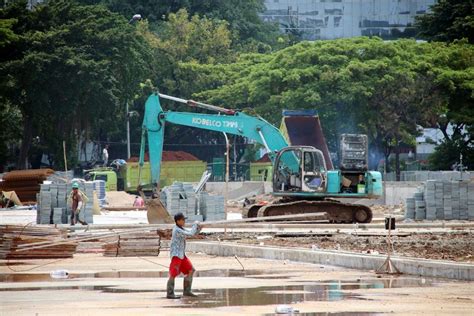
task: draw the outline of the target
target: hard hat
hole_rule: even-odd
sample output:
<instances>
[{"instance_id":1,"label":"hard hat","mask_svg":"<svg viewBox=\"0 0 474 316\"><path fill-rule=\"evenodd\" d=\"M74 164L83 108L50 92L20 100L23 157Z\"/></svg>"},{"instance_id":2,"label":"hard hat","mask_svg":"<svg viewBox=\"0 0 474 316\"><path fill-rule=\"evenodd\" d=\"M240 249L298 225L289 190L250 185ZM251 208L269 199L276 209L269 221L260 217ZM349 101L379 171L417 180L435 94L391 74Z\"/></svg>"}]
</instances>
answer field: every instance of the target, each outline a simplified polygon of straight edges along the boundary
<instances>
[{"instance_id":1,"label":"hard hat","mask_svg":"<svg viewBox=\"0 0 474 316\"><path fill-rule=\"evenodd\" d=\"M74 189L78 189L79 188L79 184L76 182L75 181L72 185L73 190Z\"/></svg>"}]
</instances>

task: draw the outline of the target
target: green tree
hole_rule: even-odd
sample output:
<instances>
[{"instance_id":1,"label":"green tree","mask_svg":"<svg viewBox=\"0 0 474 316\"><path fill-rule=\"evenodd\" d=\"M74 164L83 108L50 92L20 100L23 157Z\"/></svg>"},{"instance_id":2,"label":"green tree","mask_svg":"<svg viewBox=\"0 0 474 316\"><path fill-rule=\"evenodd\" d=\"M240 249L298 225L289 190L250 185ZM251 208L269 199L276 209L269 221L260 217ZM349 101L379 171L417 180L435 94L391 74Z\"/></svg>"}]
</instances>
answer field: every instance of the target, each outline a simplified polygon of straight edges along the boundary
<instances>
[{"instance_id":1,"label":"green tree","mask_svg":"<svg viewBox=\"0 0 474 316\"><path fill-rule=\"evenodd\" d=\"M468 95L472 86L473 70L472 46L466 43L443 44L435 43L419 43L413 40L404 40L385 42L377 38L357 38L331 41L303 42L271 54L252 54L239 56L235 63L224 65L202 65L188 64L181 67L195 74L196 82L204 84L208 75L215 87L196 93L193 97L213 104L230 106L241 109L249 108L278 126L282 109L294 109L317 108L330 149L336 152L339 135L344 132L363 132L369 135L371 151L386 157L395 150L401 143L414 144L418 126L436 126L439 116L452 107L451 115L460 114L459 107L471 109L472 96ZM461 115L460 120L467 124L471 118Z\"/></svg>"},{"instance_id":2,"label":"green tree","mask_svg":"<svg viewBox=\"0 0 474 316\"><path fill-rule=\"evenodd\" d=\"M235 40L234 44L239 46L239 48L256 45L255 41L274 45L280 36L277 26L263 21L258 15L265 9L264 0L245 0L233 1L211 0L167 0L163 1L147 0L81 0L81 2L89 4L94 3L100 3L104 4L113 11L121 14L129 19L135 14L140 14L149 21L153 29L159 29L162 23L169 20L170 14L176 14L180 10L184 9L188 12L190 16L198 15L213 20L223 20L227 22Z\"/></svg>"},{"instance_id":3,"label":"green tree","mask_svg":"<svg viewBox=\"0 0 474 316\"><path fill-rule=\"evenodd\" d=\"M419 35L429 40L451 42L457 39L467 38L471 44L474 43L474 1L470 0L440 0L430 8L431 12L427 14L416 17L416 25L419 30Z\"/></svg>"},{"instance_id":4,"label":"green tree","mask_svg":"<svg viewBox=\"0 0 474 316\"><path fill-rule=\"evenodd\" d=\"M15 2L0 11L0 21L16 19L9 29L20 38L17 42L3 45L2 49L14 51L12 55L0 64L0 73L4 79L0 88L4 97L21 111L23 127L18 167L25 168L33 136L39 136L43 146L49 148L52 157L61 157L62 140L66 140L73 157L75 145L79 140L90 137L109 138L115 131L124 139L125 129L119 127L118 121L125 122L124 103L131 98L139 87L139 83L151 75L151 50L144 38L122 17L101 6L80 6L74 2L53 0L29 10L26 9L26 2L22 1ZM63 160L55 159L55 165L60 166Z\"/></svg>"}]
</instances>

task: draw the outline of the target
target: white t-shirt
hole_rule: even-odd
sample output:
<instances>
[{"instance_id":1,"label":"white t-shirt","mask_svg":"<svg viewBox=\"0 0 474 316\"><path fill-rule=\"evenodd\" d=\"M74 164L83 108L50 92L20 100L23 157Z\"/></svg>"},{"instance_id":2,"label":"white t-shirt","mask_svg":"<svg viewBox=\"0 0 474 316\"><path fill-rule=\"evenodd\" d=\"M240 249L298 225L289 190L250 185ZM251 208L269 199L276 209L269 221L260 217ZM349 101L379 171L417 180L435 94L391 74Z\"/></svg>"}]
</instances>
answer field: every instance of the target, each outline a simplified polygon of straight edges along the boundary
<instances>
[{"instance_id":1,"label":"white t-shirt","mask_svg":"<svg viewBox=\"0 0 474 316\"><path fill-rule=\"evenodd\" d=\"M104 160L108 160L109 156L108 151L105 147L103 150L103 158Z\"/></svg>"}]
</instances>

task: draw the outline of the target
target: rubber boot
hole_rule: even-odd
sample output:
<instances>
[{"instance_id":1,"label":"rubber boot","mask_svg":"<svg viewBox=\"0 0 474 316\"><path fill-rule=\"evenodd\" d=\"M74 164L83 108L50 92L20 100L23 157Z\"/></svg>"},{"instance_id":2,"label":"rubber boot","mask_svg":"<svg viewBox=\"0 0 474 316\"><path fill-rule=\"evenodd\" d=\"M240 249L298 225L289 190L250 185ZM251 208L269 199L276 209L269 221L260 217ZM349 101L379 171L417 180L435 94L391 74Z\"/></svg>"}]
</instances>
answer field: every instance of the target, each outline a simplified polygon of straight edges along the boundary
<instances>
[{"instance_id":1,"label":"rubber boot","mask_svg":"<svg viewBox=\"0 0 474 316\"><path fill-rule=\"evenodd\" d=\"M183 296L193 297L197 297L199 295L194 294L191 290L193 278L193 273L190 273L188 276L184 277L183 284Z\"/></svg>"},{"instance_id":2,"label":"rubber boot","mask_svg":"<svg viewBox=\"0 0 474 316\"><path fill-rule=\"evenodd\" d=\"M167 296L165 296L169 299L179 299L180 297L175 295L174 293L175 279L170 277L167 283Z\"/></svg>"},{"instance_id":3,"label":"rubber boot","mask_svg":"<svg viewBox=\"0 0 474 316\"><path fill-rule=\"evenodd\" d=\"M78 219L79 223L81 223L83 225L88 225L88 223L84 221L82 221Z\"/></svg>"}]
</instances>

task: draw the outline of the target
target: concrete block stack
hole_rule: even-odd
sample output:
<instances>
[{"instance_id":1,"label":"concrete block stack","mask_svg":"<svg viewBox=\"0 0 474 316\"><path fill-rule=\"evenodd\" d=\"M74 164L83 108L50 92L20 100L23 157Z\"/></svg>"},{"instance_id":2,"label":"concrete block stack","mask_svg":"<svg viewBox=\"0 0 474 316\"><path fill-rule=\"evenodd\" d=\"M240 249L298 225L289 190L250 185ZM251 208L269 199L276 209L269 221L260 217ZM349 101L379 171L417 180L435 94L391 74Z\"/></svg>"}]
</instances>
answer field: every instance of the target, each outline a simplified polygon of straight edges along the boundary
<instances>
[{"instance_id":1,"label":"concrete block stack","mask_svg":"<svg viewBox=\"0 0 474 316\"><path fill-rule=\"evenodd\" d=\"M414 197L410 198L407 198L406 201L406 205L405 218L411 219L415 219L415 210L416 206L415 199Z\"/></svg>"},{"instance_id":2,"label":"concrete block stack","mask_svg":"<svg viewBox=\"0 0 474 316\"><path fill-rule=\"evenodd\" d=\"M68 191L68 184L66 183L58 183L57 186L57 207L62 208L62 223L69 223L70 221L70 211L67 206L67 200L69 192Z\"/></svg>"},{"instance_id":3,"label":"concrete block stack","mask_svg":"<svg viewBox=\"0 0 474 316\"><path fill-rule=\"evenodd\" d=\"M474 220L474 182L470 182L467 184L468 194L467 202L468 204L468 219L470 220Z\"/></svg>"},{"instance_id":4,"label":"concrete block stack","mask_svg":"<svg viewBox=\"0 0 474 316\"><path fill-rule=\"evenodd\" d=\"M467 220L469 219L468 212L468 183L463 181L459 183L460 208L459 209L460 213L459 218L462 220Z\"/></svg>"},{"instance_id":5,"label":"concrete block stack","mask_svg":"<svg viewBox=\"0 0 474 316\"><path fill-rule=\"evenodd\" d=\"M431 180L426 182L425 186L424 199L426 199L426 219L429 220L435 220L437 215L436 202L435 194L436 188L436 184L435 186L436 181L431 181Z\"/></svg>"},{"instance_id":6,"label":"concrete block stack","mask_svg":"<svg viewBox=\"0 0 474 316\"><path fill-rule=\"evenodd\" d=\"M93 223L93 198L94 194L95 184L93 181L86 181L88 182L81 183L80 186L81 189L85 194L88 198L88 200L83 207L83 212L82 210L79 214L79 218L83 221L87 222L89 224Z\"/></svg>"},{"instance_id":7,"label":"concrete block stack","mask_svg":"<svg viewBox=\"0 0 474 316\"><path fill-rule=\"evenodd\" d=\"M436 218L439 219L444 219L443 192L443 183L439 181L435 181L435 196L436 214Z\"/></svg>"},{"instance_id":8,"label":"concrete block stack","mask_svg":"<svg viewBox=\"0 0 474 316\"><path fill-rule=\"evenodd\" d=\"M418 190L412 198L406 198L406 207L405 218L409 219L424 220L422 219L433 220L474 220L474 182L464 181L428 180Z\"/></svg>"},{"instance_id":9,"label":"concrete block stack","mask_svg":"<svg viewBox=\"0 0 474 316\"><path fill-rule=\"evenodd\" d=\"M207 221L222 220L226 218L224 199L223 196L212 196L205 192L202 192L197 195L192 184L186 183L174 182L172 185L164 188L161 193L161 199L168 211L172 216L181 211L187 217L189 222L198 221Z\"/></svg>"},{"instance_id":10,"label":"concrete block stack","mask_svg":"<svg viewBox=\"0 0 474 316\"><path fill-rule=\"evenodd\" d=\"M426 203L424 199L424 194L422 190L421 192L417 192L414 194L415 202L415 219L417 220L421 220L426 219Z\"/></svg>"},{"instance_id":11,"label":"concrete block stack","mask_svg":"<svg viewBox=\"0 0 474 316\"><path fill-rule=\"evenodd\" d=\"M37 224L65 224L70 223L70 217L71 211L67 204L67 200L70 193L70 185L65 183L54 183L50 184L41 184L40 193L38 194L37 217ZM85 183L81 183L79 189L85 193L89 199L84 207L84 211L80 213L80 219L84 220L88 223L93 223L93 215L92 208L93 204L94 182L87 182Z\"/></svg>"},{"instance_id":12,"label":"concrete block stack","mask_svg":"<svg viewBox=\"0 0 474 316\"><path fill-rule=\"evenodd\" d=\"M94 188L96 192L98 199L100 208L101 207L103 207L106 203L106 190L105 181L103 180L95 180L94 183Z\"/></svg>"},{"instance_id":13,"label":"concrete block stack","mask_svg":"<svg viewBox=\"0 0 474 316\"><path fill-rule=\"evenodd\" d=\"M51 198L50 185L48 184L41 184L40 187L39 199L37 209L37 223L40 224L50 224L51 222Z\"/></svg>"},{"instance_id":14,"label":"concrete block stack","mask_svg":"<svg viewBox=\"0 0 474 316\"><path fill-rule=\"evenodd\" d=\"M172 216L180 212L187 216L189 212L192 215L196 214L194 208L189 210L188 209L188 200L186 196L186 192L184 190L183 183L178 182L174 182L171 186L165 187L162 192L162 201L165 205L165 206Z\"/></svg>"},{"instance_id":15,"label":"concrete block stack","mask_svg":"<svg viewBox=\"0 0 474 316\"><path fill-rule=\"evenodd\" d=\"M53 208L52 217L52 223L55 224L62 224L63 216L63 208L59 208L55 207Z\"/></svg>"},{"instance_id":16,"label":"concrete block stack","mask_svg":"<svg viewBox=\"0 0 474 316\"><path fill-rule=\"evenodd\" d=\"M205 221L217 221L226 219L225 205L224 196L218 196L210 195L206 192L202 192L199 197L200 209L201 214L202 214Z\"/></svg>"},{"instance_id":17,"label":"concrete block stack","mask_svg":"<svg viewBox=\"0 0 474 316\"><path fill-rule=\"evenodd\" d=\"M444 219L447 220L451 220L453 219L452 200L452 187L450 183L451 182L443 182L443 197L444 215Z\"/></svg>"}]
</instances>

